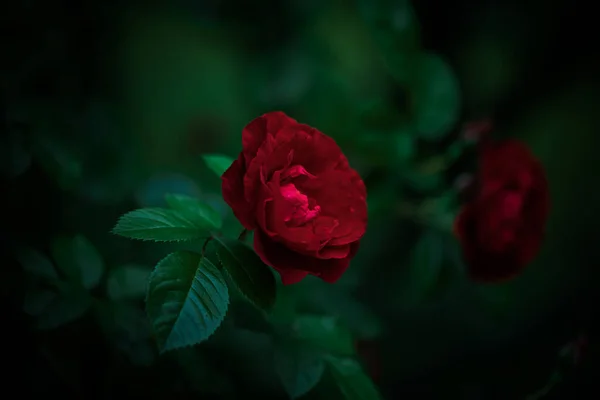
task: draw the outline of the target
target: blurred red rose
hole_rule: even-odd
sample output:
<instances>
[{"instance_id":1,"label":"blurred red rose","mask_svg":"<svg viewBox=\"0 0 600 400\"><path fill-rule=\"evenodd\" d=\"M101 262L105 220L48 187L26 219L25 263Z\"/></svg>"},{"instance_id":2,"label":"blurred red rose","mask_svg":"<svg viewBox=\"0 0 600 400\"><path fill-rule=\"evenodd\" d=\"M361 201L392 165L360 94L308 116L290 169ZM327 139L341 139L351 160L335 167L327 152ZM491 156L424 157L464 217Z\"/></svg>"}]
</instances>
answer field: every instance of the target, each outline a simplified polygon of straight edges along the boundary
<instances>
[{"instance_id":1,"label":"blurred red rose","mask_svg":"<svg viewBox=\"0 0 600 400\"><path fill-rule=\"evenodd\" d=\"M455 221L455 231L461 243L468 271L474 281L495 282L507 280L518 274L538 253L543 237L549 210L549 190L543 167L524 144L515 140L505 140L500 142L486 141L481 147L479 157L479 171L476 179L474 196L463 208Z\"/></svg>"},{"instance_id":2,"label":"blurred red rose","mask_svg":"<svg viewBox=\"0 0 600 400\"><path fill-rule=\"evenodd\" d=\"M254 230L254 248L263 261L278 271L284 284L292 284L300 281L309 273L329 282L335 282L346 270L359 245L359 241L365 232L367 221L366 188L358 173L350 167L347 160L334 140L315 129L300 123L280 112L270 112L252 121L242 131L242 151L237 159L222 176L222 192L224 198L244 227L249 230Z\"/></svg>"}]
</instances>

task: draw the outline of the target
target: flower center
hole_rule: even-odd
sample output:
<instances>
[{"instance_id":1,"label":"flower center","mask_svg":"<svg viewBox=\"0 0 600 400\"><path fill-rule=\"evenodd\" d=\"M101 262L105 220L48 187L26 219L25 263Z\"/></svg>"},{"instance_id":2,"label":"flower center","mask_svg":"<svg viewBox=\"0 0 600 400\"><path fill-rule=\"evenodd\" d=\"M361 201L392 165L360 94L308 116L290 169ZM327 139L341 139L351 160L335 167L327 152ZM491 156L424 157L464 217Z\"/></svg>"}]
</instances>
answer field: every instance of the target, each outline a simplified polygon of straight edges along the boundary
<instances>
[{"instance_id":1,"label":"flower center","mask_svg":"<svg viewBox=\"0 0 600 400\"><path fill-rule=\"evenodd\" d=\"M303 225L317 217L321 209L312 199L309 200L307 196L300 192L293 183L289 183L281 185L280 190L281 194L287 202L289 206L289 212L284 217L285 222L292 226L298 226Z\"/></svg>"}]
</instances>

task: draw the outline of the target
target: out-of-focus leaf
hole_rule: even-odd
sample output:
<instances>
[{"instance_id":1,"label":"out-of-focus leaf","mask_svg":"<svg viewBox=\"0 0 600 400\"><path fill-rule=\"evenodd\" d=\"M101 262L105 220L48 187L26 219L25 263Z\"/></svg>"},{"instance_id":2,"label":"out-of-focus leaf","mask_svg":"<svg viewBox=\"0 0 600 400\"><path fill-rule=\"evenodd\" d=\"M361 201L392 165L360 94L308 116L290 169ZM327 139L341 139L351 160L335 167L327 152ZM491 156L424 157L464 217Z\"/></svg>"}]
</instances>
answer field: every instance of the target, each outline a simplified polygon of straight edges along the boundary
<instances>
[{"instance_id":1,"label":"out-of-focus leaf","mask_svg":"<svg viewBox=\"0 0 600 400\"><path fill-rule=\"evenodd\" d=\"M71 190L80 182L82 175L82 161L70 147L56 138L43 135L36 135L34 145L34 155L36 159L43 167L50 176L57 181L58 185L64 190Z\"/></svg>"},{"instance_id":2,"label":"out-of-focus leaf","mask_svg":"<svg viewBox=\"0 0 600 400\"><path fill-rule=\"evenodd\" d=\"M58 294L58 296L54 298L52 302L45 307L42 313L37 316L37 329L46 330L54 329L71 322L81 317L87 312L91 305L91 298L87 292L81 288L73 286L65 286Z\"/></svg>"},{"instance_id":3,"label":"out-of-focus leaf","mask_svg":"<svg viewBox=\"0 0 600 400\"><path fill-rule=\"evenodd\" d=\"M418 60L418 70L410 84L411 110L417 132L423 139L432 140L438 139L448 133L454 126L458 119L461 103L459 84L450 66L438 55L431 53L422 53Z\"/></svg>"},{"instance_id":4,"label":"out-of-focus leaf","mask_svg":"<svg viewBox=\"0 0 600 400\"><path fill-rule=\"evenodd\" d=\"M185 215L177 211L173 210L158 208L145 208L132 211L123 215L119 220L113 230L115 234L133 239L156 241L178 241L191 240L208 237L210 226L208 222L200 223L200 221L192 220Z\"/></svg>"},{"instance_id":5,"label":"out-of-focus leaf","mask_svg":"<svg viewBox=\"0 0 600 400\"><path fill-rule=\"evenodd\" d=\"M152 177L146 181L142 188L136 192L136 200L140 207L162 207L166 206L165 195L168 193L176 193L194 198L200 197L202 193L195 181L184 175L176 174L161 174Z\"/></svg>"},{"instance_id":6,"label":"out-of-focus leaf","mask_svg":"<svg viewBox=\"0 0 600 400\"><path fill-rule=\"evenodd\" d=\"M325 363L321 354L310 347L299 343L280 340L275 343L274 362L275 368L286 391L291 398L295 399L303 396L316 386L321 378L325 369Z\"/></svg>"},{"instance_id":7,"label":"out-of-focus leaf","mask_svg":"<svg viewBox=\"0 0 600 400\"><path fill-rule=\"evenodd\" d=\"M388 166L395 166L399 167L405 165L411 158L414 152L414 138L410 129L398 130L394 132L371 133L358 136L354 142L358 154L366 158L371 165Z\"/></svg>"},{"instance_id":8,"label":"out-of-focus leaf","mask_svg":"<svg viewBox=\"0 0 600 400\"><path fill-rule=\"evenodd\" d=\"M146 309L153 326L160 352L164 352L200 343L212 335L222 322L228 309L229 297L227 285L221 273L213 263L205 257L191 252L182 251L172 253L159 262L151 275L146 303Z\"/></svg>"},{"instance_id":9,"label":"out-of-focus leaf","mask_svg":"<svg viewBox=\"0 0 600 400\"><path fill-rule=\"evenodd\" d=\"M298 285L289 285L285 286L281 284L278 284L276 301L272 309L269 314L269 321L274 325L287 325L292 323L296 315L296 309L299 297L300 297L302 292Z\"/></svg>"},{"instance_id":10,"label":"out-of-focus leaf","mask_svg":"<svg viewBox=\"0 0 600 400\"><path fill-rule=\"evenodd\" d=\"M305 301L311 304L312 308L317 309L333 318L337 318L340 323L351 331L356 338L367 339L372 339L380 335L383 329L381 322L377 316L363 304L348 294L340 290L332 290L330 286L321 282L316 282L311 289L310 294Z\"/></svg>"},{"instance_id":11,"label":"out-of-focus leaf","mask_svg":"<svg viewBox=\"0 0 600 400\"><path fill-rule=\"evenodd\" d=\"M408 169L403 172L403 179L406 184L414 190L418 191L422 193L432 192L440 188L443 182L443 175L440 173L426 173L412 169Z\"/></svg>"},{"instance_id":12,"label":"out-of-focus leaf","mask_svg":"<svg viewBox=\"0 0 600 400\"><path fill-rule=\"evenodd\" d=\"M217 253L221 263L232 279L242 294L251 302L258 307L265 310L269 310L275 302L276 296L276 283L275 278L269 267L265 265L255 252L239 240L235 240L222 237L214 237L218 244Z\"/></svg>"},{"instance_id":13,"label":"out-of-focus leaf","mask_svg":"<svg viewBox=\"0 0 600 400\"><path fill-rule=\"evenodd\" d=\"M151 338L152 331L149 320L144 312L136 306L128 302L114 301L96 301L94 305L94 309L97 321L109 340L126 356L133 365L140 366L148 366L152 364L156 357L156 347Z\"/></svg>"},{"instance_id":14,"label":"out-of-focus leaf","mask_svg":"<svg viewBox=\"0 0 600 400\"><path fill-rule=\"evenodd\" d=\"M326 358L328 364L336 382L345 399L352 400L378 400L382 398L378 390L369 377L365 374L360 365L355 359L349 358L340 358L331 356Z\"/></svg>"},{"instance_id":15,"label":"out-of-focus leaf","mask_svg":"<svg viewBox=\"0 0 600 400\"><path fill-rule=\"evenodd\" d=\"M32 274L33 276L48 280L49 281L55 281L59 279L59 277L51 261L44 255L32 248L26 247L20 247L15 250L17 259L27 273Z\"/></svg>"},{"instance_id":16,"label":"out-of-focus leaf","mask_svg":"<svg viewBox=\"0 0 600 400\"><path fill-rule=\"evenodd\" d=\"M185 195L175 194L167 194L165 197L167 203L173 209L183 213L191 219L199 219L199 221L203 226L206 222L216 229L220 229L222 225L222 221L221 217L213 208L197 199Z\"/></svg>"},{"instance_id":17,"label":"out-of-focus leaf","mask_svg":"<svg viewBox=\"0 0 600 400\"><path fill-rule=\"evenodd\" d=\"M209 169L211 169L214 173L220 177L231 165L235 161L231 157L219 154L206 154L202 156L205 162Z\"/></svg>"},{"instance_id":18,"label":"out-of-focus leaf","mask_svg":"<svg viewBox=\"0 0 600 400\"><path fill-rule=\"evenodd\" d=\"M141 299L145 295L151 270L144 266L132 264L130 265L124 265L109 271L107 282L107 294L109 298L114 300L127 299Z\"/></svg>"},{"instance_id":19,"label":"out-of-focus leaf","mask_svg":"<svg viewBox=\"0 0 600 400\"><path fill-rule=\"evenodd\" d=\"M77 283L83 285L86 289L90 289L98 285L104 271L104 263L100 255L91 242L81 235L73 237L57 237L52 244L52 255L58 267L71 282Z\"/></svg>"},{"instance_id":20,"label":"out-of-focus leaf","mask_svg":"<svg viewBox=\"0 0 600 400\"><path fill-rule=\"evenodd\" d=\"M403 297L403 303L410 305L415 305L425 300L434 290L439 280L444 258L444 243L440 233L428 230L422 233L412 251L410 260L408 266L408 274L406 291Z\"/></svg>"},{"instance_id":21,"label":"out-of-focus leaf","mask_svg":"<svg viewBox=\"0 0 600 400\"><path fill-rule=\"evenodd\" d=\"M351 355L355 353L352 336L350 332L340 324L337 318L328 316L310 315L303 315L295 318L292 328L292 337L308 342L317 347L335 354L346 355Z\"/></svg>"},{"instance_id":22,"label":"out-of-focus leaf","mask_svg":"<svg viewBox=\"0 0 600 400\"><path fill-rule=\"evenodd\" d=\"M34 316L39 316L57 299L58 295L55 291L44 289L30 289L25 294L23 306L23 311L29 315Z\"/></svg>"}]
</instances>

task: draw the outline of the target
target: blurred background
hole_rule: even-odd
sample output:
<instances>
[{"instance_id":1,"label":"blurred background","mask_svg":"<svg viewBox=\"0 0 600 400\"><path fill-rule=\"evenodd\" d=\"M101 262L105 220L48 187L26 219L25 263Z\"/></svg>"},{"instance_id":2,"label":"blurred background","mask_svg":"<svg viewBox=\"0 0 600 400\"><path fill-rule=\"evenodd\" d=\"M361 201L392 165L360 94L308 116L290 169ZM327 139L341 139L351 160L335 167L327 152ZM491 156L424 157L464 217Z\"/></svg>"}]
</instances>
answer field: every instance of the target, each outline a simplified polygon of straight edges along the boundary
<instances>
[{"instance_id":1,"label":"blurred background","mask_svg":"<svg viewBox=\"0 0 600 400\"><path fill-rule=\"evenodd\" d=\"M310 278L283 293L298 298L301 310L337 318L352 332L362 362L386 399L490 399L593 398L600 346L594 322L597 297L600 188L597 181L599 66L595 14L573 1L530 1L255 0L89 1L83 2L26 0L2 5L2 135L0 147L4 210L0 232L5 255L0 273L7 368L21 378L12 382L23 396L44 392L75 398L243 398L251 395L287 399L268 356L274 345L251 310L239 303L213 338L199 346L159 357L142 307L146 280L155 263L178 246L131 241L109 233L120 215L135 208L162 205L164 193L179 193L201 198L223 214L228 232L240 232L240 227L220 196L220 180L201 162L202 153L221 153L234 157L241 148L241 130L252 118L277 109L335 138L368 185L369 227L358 255L345 276L333 286ZM474 285L461 274L458 245L446 229L457 207L456 187L464 173L473 172L473 160L460 141L463 124L484 118L493 120L496 137L517 137L527 142L546 168L552 197L552 212L542 252L520 277L500 285ZM77 267L97 270L98 282L80 288L61 281ZM336 398L325 379L304 398ZM60 295L48 288L40 277L60 279Z\"/></svg>"}]
</instances>

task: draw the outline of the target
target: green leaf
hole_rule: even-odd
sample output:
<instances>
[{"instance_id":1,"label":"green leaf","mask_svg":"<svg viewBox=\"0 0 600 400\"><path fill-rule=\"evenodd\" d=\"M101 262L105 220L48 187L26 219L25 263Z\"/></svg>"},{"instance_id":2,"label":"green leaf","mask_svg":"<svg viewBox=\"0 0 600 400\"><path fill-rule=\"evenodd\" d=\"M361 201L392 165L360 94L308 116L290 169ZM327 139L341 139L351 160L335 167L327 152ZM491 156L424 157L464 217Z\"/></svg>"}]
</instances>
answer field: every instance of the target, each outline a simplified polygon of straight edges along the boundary
<instances>
[{"instance_id":1,"label":"green leaf","mask_svg":"<svg viewBox=\"0 0 600 400\"><path fill-rule=\"evenodd\" d=\"M418 64L418 72L411 83L410 92L412 111L415 127L419 135L425 140L435 140L445 135L454 127L459 115L461 102L459 84L452 69L440 56L430 53L423 53L420 57Z\"/></svg>"},{"instance_id":2,"label":"green leaf","mask_svg":"<svg viewBox=\"0 0 600 400\"><path fill-rule=\"evenodd\" d=\"M224 319L228 308L229 295L226 283L223 276L214 264L205 257L195 253L184 251L179 251L169 255L159 262L150 277L146 303L146 310L152 324L159 348L161 353L171 350L200 343L212 335Z\"/></svg>"},{"instance_id":3,"label":"green leaf","mask_svg":"<svg viewBox=\"0 0 600 400\"><path fill-rule=\"evenodd\" d=\"M198 220L199 223L203 225L207 224L216 229L220 229L222 226L222 220L220 214L207 204L204 203L192 197L178 194L168 194L164 197L166 201L171 208L175 210L183 213L192 220Z\"/></svg>"},{"instance_id":4,"label":"green leaf","mask_svg":"<svg viewBox=\"0 0 600 400\"><path fill-rule=\"evenodd\" d=\"M420 237L412 251L409 266L407 284L407 289L403 300L411 306L424 300L434 291L439 281L444 259L444 245L443 238L438 232L431 230L426 230Z\"/></svg>"},{"instance_id":5,"label":"green leaf","mask_svg":"<svg viewBox=\"0 0 600 400\"><path fill-rule=\"evenodd\" d=\"M84 236L78 235L74 237L57 237L52 244L51 249L54 260L59 268L71 282L80 284L87 289L91 289L99 284L101 278L104 270L104 264L100 255L94 246Z\"/></svg>"},{"instance_id":6,"label":"green leaf","mask_svg":"<svg viewBox=\"0 0 600 400\"><path fill-rule=\"evenodd\" d=\"M274 365L281 382L291 399L295 399L303 396L316 386L322 377L325 367L325 363L321 355L313 349L301 343L277 341L274 351Z\"/></svg>"},{"instance_id":7,"label":"green leaf","mask_svg":"<svg viewBox=\"0 0 600 400\"><path fill-rule=\"evenodd\" d=\"M205 154L202 156L205 162L209 169L211 169L214 173L220 177L231 165L234 161L233 159L227 156L218 154Z\"/></svg>"},{"instance_id":8,"label":"green leaf","mask_svg":"<svg viewBox=\"0 0 600 400\"><path fill-rule=\"evenodd\" d=\"M92 303L91 298L87 292L80 288L68 286L61 290L55 298L44 308L43 312L38 315L37 322L38 329L45 330L54 329L71 322L83 316L88 310Z\"/></svg>"},{"instance_id":9,"label":"green leaf","mask_svg":"<svg viewBox=\"0 0 600 400\"><path fill-rule=\"evenodd\" d=\"M185 241L208 237L210 227L191 220L185 215L174 210L158 208L144 208L129 212L122 216L113 229L113 233L119 235L129 238L134 239L168 242L169 241Z\"/></svg>"},{"instance_id":10,"label":"green leaf","mask_svg":"<svg viewBox=\"0 0 600 400\"><path fill-rule=\"evenodd\" d=\"M23 306L23 311L29 315L34 316L39 316L48 308L50 304L54 302L58 296L56 292L49 290L42 289L38 290L28 290L25 294Z\"/></svg>"},{"instance_id":11,"label":"green leaf","mask_svg":"<svg viewBox=\"0 0 600 400\"><path fill-rule=\"evenodd\" d=\"M220 237L215 237L218 246L217 249L218 256L221 263L241 293L251 302L258 307L265 310L271 309L275 302L276 298L276 282L273 274L269 267L265 265L252 249L243 243L237 240Z\"/></svg>"},{"instance_id":12,"label":"green leaf","mask_svg":"<svg viewBox=\"0 0 600 400\"><path fill-rule=\"evenodd\" d=\"M302 294L302 291L299 287L299 285L292 285L284 286L280 283L278 285L276 301L268 316L268 319L271 324L275 326L281 325L285 326L289 325L293 322L296 315L296 308L298 301Z\"/></svg>"},{"instance_id":13,"label":"green leaf","mask_svg":"<svg viewBox=\"0 0 600 400\"><path fill-rule=\"evenodd\" d=\"M49 281L55 281L59 279L59 277L51 261L44 255L35 249L27 247L20 247L15 250L15 256L26 272L34 276L45 279Z\"/></svg>"},{"instance_id":14,"label":"green leaf","mask_svg":"<svg viewBox=\"0 0 600 400\"><path fill-rule=\"evenodd\" d=\"M308 315L303 315L297 317L292 325L292 337L308 342L319 348L341 355L353 355L355 351L352 335L349 330L339 324L338 319L330 316Z\"/></svg>"},{"instance_id":15,"label":"green leaf","mask_svg":"<svg viewBox=\"0 0 600 400\"><path fill-rule=\"evenodd\" d=\"M143 298L146 292L149 278L151 271L147 267L131 264L133 265L125 265L109 271L107 282L107 294L110 299L114 300Z\"/></svg>"},{"instance_id":16,"label":"green leaf","mask_svg":"<svg viewBox=\"0 0 600 400\"><path fill-rule=\"evenodd\" d=\"M376 387L370 378L365 374L360 365L355 359L349 358L327 357L326 361L329 366L333 376L337 384L345 399L350 400L378 400L382 398Z\"/></svg>"}]
</instances>

